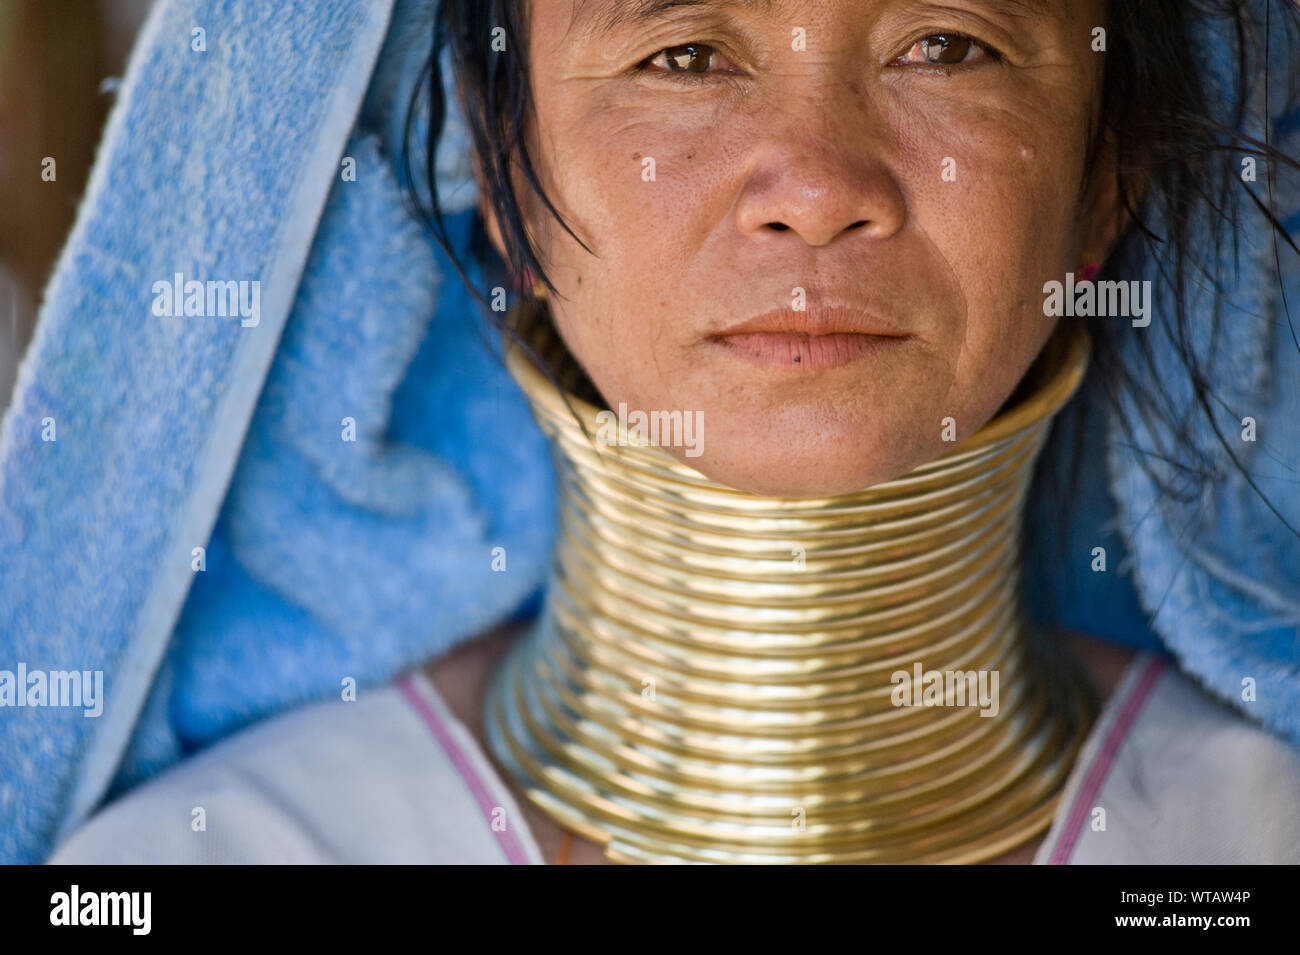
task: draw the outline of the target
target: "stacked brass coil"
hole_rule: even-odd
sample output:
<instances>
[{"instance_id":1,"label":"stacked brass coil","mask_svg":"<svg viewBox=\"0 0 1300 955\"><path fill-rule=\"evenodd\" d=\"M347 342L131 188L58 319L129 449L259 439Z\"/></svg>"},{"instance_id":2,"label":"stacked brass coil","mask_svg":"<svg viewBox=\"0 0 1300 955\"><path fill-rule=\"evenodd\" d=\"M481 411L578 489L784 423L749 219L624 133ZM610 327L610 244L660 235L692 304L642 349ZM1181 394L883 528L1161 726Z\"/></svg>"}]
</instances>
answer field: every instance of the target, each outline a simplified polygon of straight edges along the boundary
<instances>
[{"instance_id":1,"label":"stacked brass coil","mask_svg":"<svg viewBox=\"0 0 1300 955\"><path fill-rule=\"evenodd\" d=\"M573 419L571 406L595 436L598 409L570 391L582 378L537 305L520 304L510 318L566 388L568 402L520 348L510 347L507 362L552 445L561 487L561 524L545 606L535 627L511 648L488 693L486 726L492 756L536 805L562 825L602 845L615 861L756 863L973 862L1000 855L1046 827L1096 707L1081 677L1049 668L1026 639L1019 609L1019 529L1031 469L1054 415L1076 389L1087 363L1087 337L1074 325L1055 336L1014 400L986 427L939 460L859 493L813 500L764 498L718 485L656 447L597 444ZM978 706L895 706L893 674L926 671L997 671L1000 700L996 716L981 716Z\"/></svg>"}]
</instances>

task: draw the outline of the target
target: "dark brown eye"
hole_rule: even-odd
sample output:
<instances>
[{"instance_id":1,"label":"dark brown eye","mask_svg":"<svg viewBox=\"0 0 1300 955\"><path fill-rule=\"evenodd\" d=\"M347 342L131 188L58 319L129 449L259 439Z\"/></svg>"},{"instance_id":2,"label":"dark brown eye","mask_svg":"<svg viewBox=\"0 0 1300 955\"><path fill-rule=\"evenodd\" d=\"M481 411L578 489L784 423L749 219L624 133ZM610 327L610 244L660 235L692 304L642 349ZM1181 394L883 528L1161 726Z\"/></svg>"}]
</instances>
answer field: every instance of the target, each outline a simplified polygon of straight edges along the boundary
<instances>
[{"instance_id":1,"label":"dark brown eye","mask_svg":"<svg viewBox=\"0 0 1300 955\"><path fill-rule=\"evenodd\" d=\"M666 69L672 72L708 73L715 51L712 47L701 44L687 44L679 46L668 48L660 53L665 59Z\"/></svg>"},{"instance_id":2,"label":"dark brown eye","mask_svg":"<svg viewBox=\"0 0 1300 955\"><path fill-rule=\"evenodd\" d=\"M995 49L972 37L957 33L936 33L924 37L914 42L904 55L893 62L894 66L968 66L1001 61L1001 56Z\"/></svg>"},{"instance_id":3,"label":"dark brown eye","mask_svg":"<svg viewBox=\"0 0 1300 955\"><path fill-rule=\"evenodd\" d=\"M964 62L972 51L973 43L968 36L937 34L921 40L921 45L925 61L938 65L954 65Z\"/></svg>"}]
</instances>

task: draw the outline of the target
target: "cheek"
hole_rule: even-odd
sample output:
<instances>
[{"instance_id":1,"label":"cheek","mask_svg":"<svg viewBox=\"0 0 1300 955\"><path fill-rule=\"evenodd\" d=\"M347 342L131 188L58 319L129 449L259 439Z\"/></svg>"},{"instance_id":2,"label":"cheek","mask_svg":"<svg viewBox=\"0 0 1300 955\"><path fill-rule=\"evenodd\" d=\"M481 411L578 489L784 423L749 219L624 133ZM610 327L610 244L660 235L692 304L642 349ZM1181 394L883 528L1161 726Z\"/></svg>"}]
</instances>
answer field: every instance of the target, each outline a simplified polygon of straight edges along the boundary
<instances>
[{"instance_id":1,"label":"cheek","mask_svg":"<svg viewBox=\"0 0 1300 955\"><path fill-rule=\"evenodd\" d=\"M726 146L726 109L695 106L673 108L664 97L640 97L617 84L606 94L584 105L580 115L557 110L551 121L557 131L547 163L554 168L558 194L581 226L580 234L603 261L591 260L591 268L609 272L620 266L635 265L637 272L649 271L668 279L660 270L645 270L644 263L668 256L668 262L688 261L726 213L729 186L737 177L736 158ZM567 256L580 248L568 238ZM567 238L561 233L552 239L563 244Z\"/></svg>"},{"instance_id":2,"label":"cheek","mask_svg":"<svg viewBox=\"0 0 1300 955\"><path fill-rule=\"evenodd\" d=\"M906 172L913 225L927 234L963 281L963 287L986 298L1019 300L1032 288L1036 299L1043 283L1067 266L1071 249L1077 244L1078 218L1077 186L1081 172L1076 158L1060 146L1067 133L1009 121L1000 116L972 117L958 123L909 128L901 135L902 167Z\"/></svg>"},{"instance_id":3,"label":"cheek","mask_svg":"<svg viewBox=\"0 0 1300 955\"><path fill-rule=\"evenodd\" d=\"M627 229L628 222L644 224L663 191L652 187L659 185L657 166L661 160L644 137L629 129L615 139L592 136L590 129L570 140L567 147L547 160L562 172L555 195L561 199L575 229L601 260L611 254L626 254L624 247L642 236L655 234L652 230Z\"/></svg>"},{"instance_id":4,"label":"cheek","mask_svg":"<svg viewBox=\"0 0 1300 955\"><path fill-rule=\"evenodd\" d=\"M554 185L550 193L568 223L595 254L589 254L547 216L537 233L567 301L552 307L561 334L577 358L597 376L617 385L626 364L636 359L641 364L656 332L654 323L687 307L683 278L697 271L699 253L726 214L729 176L735 178L734 159L698 115L689 123L672 113L647 117L645 109L593 109L594 119L568 125L554 141L565 144L546 157Z\"/></svg>"},{"instance_id":5,"label":"cheek","mask_svg":"<svg viewBox=\"0 0 1300 955\"><path fill-rule=\"evenodd\" d=\"M992 415L1032 362L1053 329L1053 320L1044 314L1042 285L1070 268L1077 237L1079 160L1065 147L1075 139L1061 122L1044 125L1043 120L969 108L932 114L926 122L912 122L896 127L912 226L925 234L952 271L960 290L962 317L956 320L946 350L953 377L944 403L961 422L980 423Z\"/></svg>"},{"instance_id":6,"label":"cheek","mask_svg":"<svg viewBox=\"0 0 1300 955\"><path fill-rule=\"evenodd\" d=\"M951 117L940 114L926 124L908 124L900 129L900 162L909 196L909 213L913 226L923 231L942 252L967 289L1001 289L1012 292L1040 286L1065 264L1077 230L1076 160L1060 147L1061 135L1027 123L1008 121L1003 115Z\"/></svg>"}]
</instances>

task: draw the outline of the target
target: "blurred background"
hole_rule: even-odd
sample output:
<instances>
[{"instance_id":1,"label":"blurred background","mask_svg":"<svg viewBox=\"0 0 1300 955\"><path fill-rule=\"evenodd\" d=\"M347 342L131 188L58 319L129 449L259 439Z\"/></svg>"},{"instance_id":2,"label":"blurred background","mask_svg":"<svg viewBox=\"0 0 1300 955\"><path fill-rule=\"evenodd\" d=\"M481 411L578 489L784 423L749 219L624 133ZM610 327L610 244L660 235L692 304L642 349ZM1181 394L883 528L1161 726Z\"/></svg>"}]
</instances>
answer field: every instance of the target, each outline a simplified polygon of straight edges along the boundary
<instances>
[{"instance_id":1,"label":"blurred background","mask_svg":"<svg viewBox=\"0 0 1300 955\"><path fill-rule=\"evenodd\" d=\"M0 414L9 403L17 367L31 336L42 290L72 225L102 131L132 45L153 0L0 0ZM42 177L47 157L53 159L53 180Z\"/></svg>"}]
</instances>

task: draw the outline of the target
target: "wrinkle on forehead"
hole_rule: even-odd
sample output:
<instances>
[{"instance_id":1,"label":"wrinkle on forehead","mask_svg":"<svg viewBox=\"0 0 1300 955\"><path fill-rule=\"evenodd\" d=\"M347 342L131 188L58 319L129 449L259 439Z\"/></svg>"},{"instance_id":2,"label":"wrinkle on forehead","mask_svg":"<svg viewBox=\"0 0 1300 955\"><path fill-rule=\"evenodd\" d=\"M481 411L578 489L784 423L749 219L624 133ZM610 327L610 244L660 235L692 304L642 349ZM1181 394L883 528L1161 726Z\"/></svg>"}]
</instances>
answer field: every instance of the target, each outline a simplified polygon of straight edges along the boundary
<instances>
[{"instance_id":1,"label":"wrinkle on forehead","mask_svg":"<svg viewBox=\"0 0 1300 955\"><path fill-rule=\"evenodd\" d=\"M611 32L623 26L647 21L674 8L694 7L731 8L742 7L761 15L794 13L795 9L807 5L799 0L573 0L570 28L580 27L580 36L590 38ZM1061 0L976 0L980 3L1022 16L1047 16L1059 12Z\"/></svg>"},{"instance_id":2,"label":"wrinkle on forehead","mask_svg":"<svg viewBox=\"0 0 1300 955\"><path fill-rule=\"evenodd\" d=\"M590 38L609 33L623 26L646 22L661 14L677 8L697 7L716 8L729 8L742 7L762 15L791 11L800 4L792 0L574 0L570 29L579 26L581 37Z\"/></svg>"}]
</instances>

